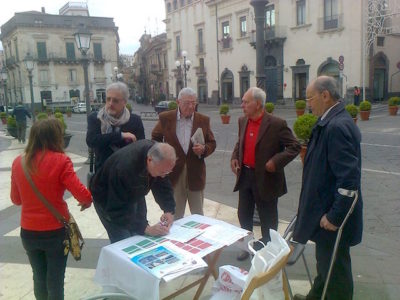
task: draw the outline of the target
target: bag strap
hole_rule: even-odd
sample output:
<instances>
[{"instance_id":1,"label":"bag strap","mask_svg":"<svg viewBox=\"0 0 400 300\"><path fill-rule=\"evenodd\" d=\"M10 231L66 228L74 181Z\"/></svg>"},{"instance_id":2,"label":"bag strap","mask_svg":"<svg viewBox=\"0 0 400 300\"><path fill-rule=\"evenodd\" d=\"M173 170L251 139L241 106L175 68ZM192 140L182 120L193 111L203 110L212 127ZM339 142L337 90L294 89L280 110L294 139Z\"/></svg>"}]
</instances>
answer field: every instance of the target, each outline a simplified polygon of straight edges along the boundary
<instances>
[{"instance_id":1,"label":"bag strap","mask_svg":"<svg viewBox=\"0 0 400 300\"><path fill-rule=\"evenodd\" d=\"M66 227L68 227L68 223L66 219L55 209L53 205L48 202L47 200L40 192L37 188L32 179L26 167L25 161L25 157L22 157L21 160L22 169L23 169L25 176L35 194L38 198L46 207L52 214L56 219Z\"/></svg>"}]
</instances>

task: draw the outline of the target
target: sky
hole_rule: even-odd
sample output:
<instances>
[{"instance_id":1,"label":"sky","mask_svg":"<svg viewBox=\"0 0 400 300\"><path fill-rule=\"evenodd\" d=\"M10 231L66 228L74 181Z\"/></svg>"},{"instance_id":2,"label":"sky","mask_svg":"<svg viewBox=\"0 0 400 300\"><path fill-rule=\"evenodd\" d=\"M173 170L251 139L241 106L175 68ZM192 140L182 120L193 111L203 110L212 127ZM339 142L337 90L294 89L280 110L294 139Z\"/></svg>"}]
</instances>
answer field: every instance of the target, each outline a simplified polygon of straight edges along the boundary
<instances>
[{"instance_id":1,"label":"sky","mask_svg":"<svg viewBox=\"0 0 400 300\"><path fill-rule=\"evenodd\" d=\"M87 2L90 16L107 17L113 18L115 25L119 28L118 31L120 39L120 53L133 55L140 45L139 40L145 30L153 36L160 33L165 32L165 25L162 21L164 20L165 16L164 0L89 0L85 1L74 1L77 2ZM41 11L41 7L45 8L46 13L51 14L58 14L60 8L65 5L68 1L64 0L13 0L6 5L2 3L0 11L0 25L2 25L12 18L16 12L21 12L34 10ZM1 43L0 44L0 49L3 49Z\"/></svg>"}]
</instances>

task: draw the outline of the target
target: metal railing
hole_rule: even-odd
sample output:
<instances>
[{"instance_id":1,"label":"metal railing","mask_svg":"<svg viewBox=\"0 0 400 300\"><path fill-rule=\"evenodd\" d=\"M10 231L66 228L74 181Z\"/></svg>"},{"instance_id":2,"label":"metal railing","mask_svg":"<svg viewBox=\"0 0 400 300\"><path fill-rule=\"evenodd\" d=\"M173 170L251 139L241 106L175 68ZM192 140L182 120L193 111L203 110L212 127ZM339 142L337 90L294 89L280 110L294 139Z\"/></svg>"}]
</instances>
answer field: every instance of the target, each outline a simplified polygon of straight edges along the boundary
<instances>
[{"instance_id":1,"label":"metal railing","mask_svg":"<svg viewBox=\"0 0 400 300\"><path fill-rule=\"evenodd\" d=\"M343 28L343 14L340 14L336 15L326 16L318 19L318 31L320 32L332 30L335 30Z\"/></svg>"}]
</instances>

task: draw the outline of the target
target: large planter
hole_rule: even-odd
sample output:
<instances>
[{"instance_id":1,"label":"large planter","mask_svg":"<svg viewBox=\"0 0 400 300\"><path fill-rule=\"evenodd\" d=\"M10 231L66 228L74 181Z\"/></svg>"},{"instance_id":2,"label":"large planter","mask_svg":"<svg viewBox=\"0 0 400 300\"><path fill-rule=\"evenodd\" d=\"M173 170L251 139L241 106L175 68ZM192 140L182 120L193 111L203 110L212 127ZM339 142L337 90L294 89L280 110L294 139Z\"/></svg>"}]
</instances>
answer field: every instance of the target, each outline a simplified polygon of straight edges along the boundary
<instances>
[{"instance_id":1,"label":"large planter","mask_svg":"<svg viewBox=\"0 0 400 300\"><path fill-rule=\"evenodd\" d=\"M398 111L398 107L397 105L395 106L388 106L389 111L389 115L394 116L396 116Z\"/></svg>"},{"instance_id":2,"label":"large planter","mask_svg":"<svg viewBox=\"0 0 400 300\"><path fill-rule=\"evenodd\" d=\"M72 137L72 135L67 133L65 133L64 136L64 148L67 148L69 144Z\"/></svg>"},{"instance_id":3,"label":"large planter","mask_svg":"<svg viewBox=\"0 0 400 300\"><path fill-rule=\"evenodd\" d=\"M8 130L9 135L15 138L17 138L17 128L15 127L7 127L7 132Z\"/></svg>"},{"instance_id":4,"label":"large planter","mask_svg":"<svg viewBox=\"0 0 400 300\"><path fill-rule=\"evenodd\" d=\"M356 125L357 123L358 118L357 117L353 117L353 120Z\"/></svg>"},{"instance_id":5,"label":"large planter","mask_svg":"<svg viewBox=\"0 0 400 300\"><path fill-rule=\"evenodd\" d=\"M304 166L304 161L307 150L307 145L301 145L300 153L300 157L303 164Z\"/></svg>"},{"instance_id":6,"label":"large planter","mask_svg":"<svg viewBox=\"0 0 400 300\"><path fill-rule=\"evenodd\" d=\"M221 115L222 124L229 124L230 120L230 115Z\"/></svg>"},{"instance_id":7,"label":"large planter","mask_svg":"<svg viewBox=\"0 0 400 300\"><path fill-rule=\"evenodd\" d=\"M360 116L362 121L366 121L369 120L370 112L370 110L366 110L368 111L360 111Z\"/></svg>"},{"instance_id":8,"label":"large planter","mask_svg":"<svg viewBox=\"0 0 400 300\"><path fill-rule=\"evenodd\" d=\"M296 113L297 117L298 117L302 115L304 115L305 111L305 109L296 109Z\"/></svg>"}]
</instances>

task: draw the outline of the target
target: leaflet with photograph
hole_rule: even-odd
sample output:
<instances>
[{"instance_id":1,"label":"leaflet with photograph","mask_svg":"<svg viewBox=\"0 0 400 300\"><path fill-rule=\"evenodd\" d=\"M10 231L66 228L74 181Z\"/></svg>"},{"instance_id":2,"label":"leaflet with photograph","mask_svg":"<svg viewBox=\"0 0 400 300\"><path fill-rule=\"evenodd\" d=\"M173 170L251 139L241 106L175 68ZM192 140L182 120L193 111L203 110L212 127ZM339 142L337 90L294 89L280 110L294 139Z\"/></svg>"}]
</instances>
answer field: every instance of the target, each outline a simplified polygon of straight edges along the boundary
<instances>
[{"instance_id":1,"label":"leaflet with photograph","mask_svg":"<svg viewBox=\"0 0 400 300\"><path fill-rule=\"evenodd\" d=\"M131 261L140 267L146 270L159 279L163 278L167 281L198 268L207 267L206 263L199 257L181 250L170 242L166 242L161 245L159 245L140 253L132 257Z\"/></svg>"}]
</instances>

